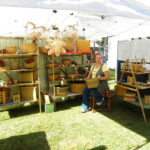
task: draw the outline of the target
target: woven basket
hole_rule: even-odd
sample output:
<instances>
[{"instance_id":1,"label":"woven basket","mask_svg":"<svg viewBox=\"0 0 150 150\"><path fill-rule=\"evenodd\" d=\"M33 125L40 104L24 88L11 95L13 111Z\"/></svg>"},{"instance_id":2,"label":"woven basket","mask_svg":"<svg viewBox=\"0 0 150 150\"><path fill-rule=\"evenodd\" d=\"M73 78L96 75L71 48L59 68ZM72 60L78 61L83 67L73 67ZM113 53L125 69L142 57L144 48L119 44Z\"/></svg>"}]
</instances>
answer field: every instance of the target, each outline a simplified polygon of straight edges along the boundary
<instances>
[{"instance_id":1,"label":"woven basket","mask_svg":"<svg viewBox=\"0 0 150 150\"><path fill-rule=\"evenodd\" d=\"M144 104L146 105L150 105L150 95L144 95Z\"/></svg>"},{"instance_id":2,"label":"woven basket","mask_svg":"<svg viewBox=\"0 0 150 150\"><path fill-rule=\"evenodd\" d=\"M70 89L71 93L81 93L81 95L83 91L86 86L86 83L70 83Z\"/></svg>"},{"instance_id":3,"label":"woven basket","mask_svg":"<svg viewBox=\"0 0 150 150\"><path fill-rule=\"evenodd\" d=\"M56 92L56 96L66 96L68 92L68 86L59 86L59 85L55 87Z\"/></svg>"},{"instance_id":4,"label":"woven basket","mask_svg":"<svg viewBox=\"0 0 150 150\"><path fill-rule=\"evenodd\" d=\"M39 47L39 52L42 53L47 53L48 51L49 50L44 47Z\"/></svg>"},{"instance_id":5,"label":"woven basket","mask_svg":"<svg viewBox=\"0 0 150 150\"><path fill-rule=\"evenodd\" d=\"M53 80L53 74L49 74L48 77L49 80ZM54 80L55 80L61 76L58 74L54 74Z\"/></svg>"},{"instance_id":6,"label":"woven basket","mask_svg":"<svg viewBox=\"0 0 150 150\"><path fill-rule=\"evenodd\" d=\"M129 85L133 85L134 83L133 77L129 76L127 78L127 82Z\"/></svg>"},{"instance_id":7,"label":"woven basket","mask_svg":"<svg viewBox=\"0 0 150 150\"><path fill-rule=\"evenodd\" d=\"M116 91L117 89L116 95L119 96L124 96L124 94L125 94L127 90L124 88L120 88L122 87L117 88L117 86L115 86L114 91Z\"/></svg>"},{"instance_id":8,"label":"woven basket","mask_svg":"<svg viewBox=\"0 0 150 150\"><path fill-rule=\"evenodd\" d=\"M21 84L22 83L33 83L34 81L34 79L33 72L20 72L19 75Z\"/></svg>"},{"instance_id":9,"label":"woven basket","mask_svg":"<svg viewBox=\"0 0 150 150\"><path fill-rule=\"evenodd\" d=\"M69 59L63 59L62 62L63 65L67 66L71 64L71 60Z\"/></svg>"},{"instance_id":10,"label":"woven basket","mask_svg":"<svg viewBox=\"0 0 150 150\"><path fill-rule=\"evenodd\" d=\"M37 100L37 90L36 92L37 87L35 86L31 87L21 87L21 99L22 101L27 100Z\"/></svg>"},{"instance_id":11,"label":"woven basket","mask_svg":"<svg viewBox=\"0 0 150 150\"><path fill-rule=\"evenodd\" d=\"M20 47L21 52L28 53L36 53L37 49L37 45L34 43L22 43L21 42Z\"/></svg>"},{"instance_id":12,"label":"woven basket","mask_svg":"<svg viewBox=\"0 0 150 150\"><path fill-rule=\"evenodd\" d=\"M67 74L68 78L75 79L77 79L79 75L80 74Z\"/></svg>"},{"instance_id":13,"label":"woven basket","mask_svg":"<svg viewBox=\"0 0 150 150\"><path fill-rule=\"evenodd\" d=\"M124 100L126 101L135 102L136 100L136 93L130 93L128 92L124 94Z\"/></svg>"},{"instance_id":14,"label":"woven basket","mask_svg":"<svg viewBox=\"0 0 150 150\"><path fill-rule=\"evenodd\" d=\"M11 62L10 68L13 70L18 69L19 69L19 62Z\"/></svg>"},{"instance_id":15,"label":"woven basket","mask_svg":"<svg viewBox=\"0 0 150 150\"><path fill-rule=\"evenodd\" d=\"M27 69L32 69L36 67L36 60L34 58L31 58L24 60L24 67Z\"/></svg>"},{"instance_id":16,"label":"woven basket","mask_svg":"<svg viewBox=\"0 0 150 150\"><path fill-rule=\"evenodd\" d=\"M133 64L133 71L136 72L140 72L141 70L142 65L140 64Z\"/></svg>"},{"instance_id":17,"label":"woven basket","mask_svg":"<svg viewBox=\"0 0 150 150\"><path fill-rule=\"evenodd\" d=\"M97 88L99 85L99 80L95 78L91 78L93 79L86 80L86 81L88 88Z\"/></svg>"},{"instance_id":18,"label":"woven basket","mask_svg":"<svg viewBox=\"0 0 150 150\"><path fill-rule=\"evenodd\" d=\"M65 48L67 52L73 52L74 50L74 43L72 39L68 39L64 40L65 45L64 48Z\"/></svg>"},{"instance_id":19,"label":"woven basket","mask_svg":"<svg viewBox=\"0 0 150 150\"><path fill-rule=\"evenodd\" d=\"M17 50L17 47L15 46L11 46L4 48L6 49L5 53L16 54Z\"/></svg>"},{"instance_id":20,"label":"woven basket","mask_svg":"<svg viewBox=\"0 0 150 150\"><path fill-rule=\"evenodd\" d=\"M10 101L10 88L0 88L0 104L3 103L1 104L6 104L9 99Z\"/></svg>"}]
</instances>

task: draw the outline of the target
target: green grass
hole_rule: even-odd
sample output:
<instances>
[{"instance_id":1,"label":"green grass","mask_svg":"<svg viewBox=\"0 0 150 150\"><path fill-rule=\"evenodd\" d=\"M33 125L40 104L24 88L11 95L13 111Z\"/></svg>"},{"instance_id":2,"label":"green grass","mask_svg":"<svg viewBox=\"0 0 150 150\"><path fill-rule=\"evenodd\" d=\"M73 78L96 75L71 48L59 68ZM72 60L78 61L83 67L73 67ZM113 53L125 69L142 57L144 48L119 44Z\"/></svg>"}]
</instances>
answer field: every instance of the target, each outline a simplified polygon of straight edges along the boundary
<instances>
[{"instance_id":1,"label":"green grass","mask_svg":"<svg viewBox=\"0 0 150 150\"><path fill-rule=\"evenodd\" d=\"M137 150L139 149L144 150L148 150L150 146L150 120L148 116L150 116L149 110L146 114L148 119L148 124L144 123L140 109L131 105L127 105L126 103L122 103L117 97L112 100L112 112L103 111L94 113L90 111L86 113L80 113L81 107L81 96L76 99L71 99L65 102L57 103L57 111L53 113L39 113L38 106L30 106L12 110L0 112L0 150L107 150Z\"/></svg>"}]
</instances>

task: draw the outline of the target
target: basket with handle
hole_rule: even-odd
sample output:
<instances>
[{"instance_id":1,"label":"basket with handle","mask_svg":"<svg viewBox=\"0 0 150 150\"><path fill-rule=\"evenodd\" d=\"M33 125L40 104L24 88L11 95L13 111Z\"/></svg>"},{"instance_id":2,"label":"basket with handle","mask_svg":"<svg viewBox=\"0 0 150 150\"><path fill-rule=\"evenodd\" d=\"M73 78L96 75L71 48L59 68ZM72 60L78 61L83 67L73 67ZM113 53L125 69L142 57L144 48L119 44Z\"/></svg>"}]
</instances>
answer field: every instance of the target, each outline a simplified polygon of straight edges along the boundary
<instances>
[{"instance_id":1,"label":"basket with handle","mask_svg":"<svg viewBox=\"0 0 150 150\"><path fill-rule=\"evenodd\" d=\"M96 78L92 78L87 80L86 79L86 83L88 87L89 88L97 88L100 84L98 79Z\"/></svg>"},{"instance_id":2,"label":"basket with handle","mask_svg":"<svg viewBox=\"0 0 150 150\"><path fill-rule=\"evenodd\" d=\"M20 47L21 52L28 53L36 53L37 49L37 45L34 43L22 43L21 42Z\"/></svg>"}]
</instances>

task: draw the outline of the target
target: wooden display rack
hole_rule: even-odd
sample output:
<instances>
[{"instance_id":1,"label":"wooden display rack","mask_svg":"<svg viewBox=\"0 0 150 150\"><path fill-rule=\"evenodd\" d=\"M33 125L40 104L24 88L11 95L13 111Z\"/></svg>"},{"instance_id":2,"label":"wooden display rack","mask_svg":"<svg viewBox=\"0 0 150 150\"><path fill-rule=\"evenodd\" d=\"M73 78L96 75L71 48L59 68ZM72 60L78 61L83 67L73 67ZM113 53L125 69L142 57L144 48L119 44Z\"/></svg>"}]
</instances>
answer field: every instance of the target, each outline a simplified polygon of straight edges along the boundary
<instances>
[{"instance_id":1,"label":"wooden display rack","mask_svg":"<svg viewBox=\"0 0 150 150\"><path fill-rule=\"evenodd\" d=\"M55 83L56 85L55 74L55 58L54 54L52 55L50 55L50 56L52 60L52 66L47 67L47 68L52 69L53 78L52 81L53 88L53 92L50 92L49 94L52 98L54 101L54 108L56 112L56 100L62 97L66 97L65 98L69 97L73 97L78 96L83 94L80 93L74 94L70 92L67 92L69 93L65 96L56 96ZM91 56L91 60L93 60L93 56L91 51L87 51L89 52L67 52L60 55L63 56L81 56L90 54ZM83 56L82 58L82 65L83 63ZM91 61L91 65L93 62L94 61ZM60 68L59 66L58 68Z\"/></svg>"},{"instance_id":2,"label":"wooden display rack","mask_svg":"<svg viewBox=\"0 0 150 150\"><path fill-rule=\"evenodd\" d=\"M139 90L148 89L150 89L150 87L140 87L137 82L136 79L136 75L143 74L150 74L150 72L144 72L144 69L141 73L141 71L135 71L135 68L133 67L136 62L137 65L137 61L140 61L139 64L140 65L142 66L143 63L145 63L145 59L144 58L138 59L130 59L128 58L125 63L124 67L122 71L122 73L120 77L120 79L117 84L114 94L114 96L117 95L117 90L120 88L128 90L133 91L138 94L137 95L139 100L139 102L134 102L128 101L128 102L137 106L140 106L141 108L142 113L145 124L147 121L144 109L150 109L150 105L146 105L144 104L142 98L141 100L141 96ZM133 78L133 84L130 84L122 82L122 80L124 76L125 73L130 73ZM130 71L129 68L126 66L129 66L130 64Z\"/></svg>"}]
</instances>

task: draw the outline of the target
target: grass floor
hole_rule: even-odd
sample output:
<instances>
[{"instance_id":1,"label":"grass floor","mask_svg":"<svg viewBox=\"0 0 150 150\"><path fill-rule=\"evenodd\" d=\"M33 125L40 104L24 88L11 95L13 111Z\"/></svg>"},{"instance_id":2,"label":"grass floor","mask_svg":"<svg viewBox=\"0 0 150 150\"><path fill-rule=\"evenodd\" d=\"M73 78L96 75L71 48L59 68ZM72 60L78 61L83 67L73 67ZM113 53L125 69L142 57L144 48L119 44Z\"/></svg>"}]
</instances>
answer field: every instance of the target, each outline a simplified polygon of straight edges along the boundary
<instances>
[{"instance_id":1,"label":"grass floor","mask_svg":"<svg viewBox=\"0 0 150 150\"><path fill-rule=\"evenodd\" d=\"M0 150L89 150L106 150L104 149L113 150L138 150L136 149L148 150L150 146L150 118L149 120L150 113L147 112L148 123L146 124L144 123L140 109L126 105L126 103L122 103L117 99L113 99L112 104L112 112L110 113L106 111L93 113L92 111L85 113L80 113L81 107L81 98L77 98L79 99L70 100L57 104L57 111L53 113L39 113L38 106L32 106L13 110L9 111L0 112Z\"/></svg>"},{"instance_id":2,"label":"grass floor","mask_svg":"<svg viewBox=\"0 0 150 150\"><path fill-rule=\"evenodd\" d=\"M0 112L0 150L140 150L150 150L150 112L147 110L146 114L148 121L147 125L144 123L140 109L131 105L124 103L116 97L112 99L112 112L104 111L94 113L90 111L86 113L80 113L81 107L81 102L82 98L78 96L78 98L59 103L57 103L57 111L53 113L39 113L38 106L30 106L12 110ZM113 88L115 81L109 80Z\"/></svg>"}]
</instances>

